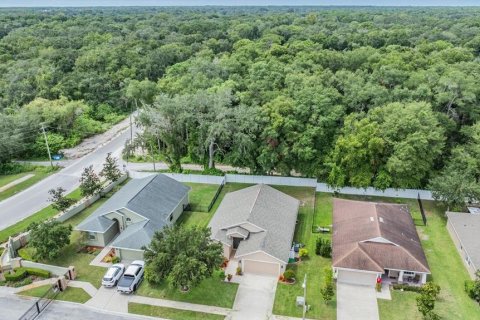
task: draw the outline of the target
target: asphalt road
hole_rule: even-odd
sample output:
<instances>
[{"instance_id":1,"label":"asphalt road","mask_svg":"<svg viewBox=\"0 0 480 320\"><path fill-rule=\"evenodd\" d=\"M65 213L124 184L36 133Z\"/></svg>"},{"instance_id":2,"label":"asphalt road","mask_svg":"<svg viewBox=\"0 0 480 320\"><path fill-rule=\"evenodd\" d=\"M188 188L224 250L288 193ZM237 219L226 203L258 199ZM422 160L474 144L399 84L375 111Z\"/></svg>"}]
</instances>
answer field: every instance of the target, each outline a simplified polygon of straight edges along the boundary
<instances>
[{"instance_id":1,"label":"asphalt road","mask_svg":"<svg viewBox=\"0 0 480 320\"><path fill-rule=\"evenodd\" d=\"M54 301L45 309L37 319L40 320L56 320L60 319L77 320L127 320L154 319L150 317L147 317L123 314L111 312L107 312L94 309L81 304L71 303L59 301ZM35 299L18 296L11 294L7 294L5 295L0 295L0 320L12 320L19 319L34 303Z\"/></svg>"},{"instance_id":2,"label":"asphalt road","mask_svg":"<svg viewBox=\"0 0 480 320\"><path fill-rule=\"evenodd\" d=\"M10 226L40 210L49 205L48 199L49 197L48 190L53 188L62 187L69 192L73 190L79 186L79 179L84 168L92 164L96 172L100 171L107 153L111 152L116 157L121 159L121 152L126 140L130 138L130 131L126 130L105 144L89 154L71 163L69 166L41 181L29 188L1 202L0 203L0 230ZM120 167L124 162L120 159Z\"/></svg>"}]
</instances>

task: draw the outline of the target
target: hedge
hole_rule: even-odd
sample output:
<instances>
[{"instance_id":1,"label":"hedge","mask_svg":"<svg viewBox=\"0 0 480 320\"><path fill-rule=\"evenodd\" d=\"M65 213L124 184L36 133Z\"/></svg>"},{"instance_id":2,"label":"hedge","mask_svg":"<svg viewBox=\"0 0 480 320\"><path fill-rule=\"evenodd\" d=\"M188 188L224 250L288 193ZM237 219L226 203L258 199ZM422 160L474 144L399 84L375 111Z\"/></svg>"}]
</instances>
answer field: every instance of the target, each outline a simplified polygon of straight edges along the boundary
<instances>
[{"instance_id":1,"label":"hedge","mask_svg":"<svg viewBox=\"0 0 480 320\"><path fill-rule=\"evenodd\" d=\"M31 275L40 277L45 278L49 278L50 276L50 272L48 271L36 268L29 268L19 267L21 268L16 268L13 273L6 273L4 278L8 281L18 281L24 279L27 275Z\"/></svg>"},{"instance_id":2,"label":"hedge","mask_svg":"<svg viewBox=\"0 0 480 320\"><path fill-rule=\"evenodd\" d=\"M407 284L394 284L393 287L394 290L399 290L415 292L420 293L422 289L422 287L415 286L411 286Z\"/></svg>"},{"instance_id":3,"label":"hedge","mask_svg":"<svg viewBox=\"0 0 480 320\"><path fill-rule=\"evenodd\" d=\"M29 275L32 275L44 278L50 278L50 274L51 275L49 271L36 268L25 268L25 269Z\"/></svg>"},{"instance_id":4,"label":"hedge","mask_svg":"<svg viewBox=\"0 0 480 320\"><path fill-rule=\"evenodd\" d=\"M23 268L18 268L11 272L5 274L5 279L8 281L18 281L23 279L28 275L26 270Z\"/></svg>"}]
</instances>

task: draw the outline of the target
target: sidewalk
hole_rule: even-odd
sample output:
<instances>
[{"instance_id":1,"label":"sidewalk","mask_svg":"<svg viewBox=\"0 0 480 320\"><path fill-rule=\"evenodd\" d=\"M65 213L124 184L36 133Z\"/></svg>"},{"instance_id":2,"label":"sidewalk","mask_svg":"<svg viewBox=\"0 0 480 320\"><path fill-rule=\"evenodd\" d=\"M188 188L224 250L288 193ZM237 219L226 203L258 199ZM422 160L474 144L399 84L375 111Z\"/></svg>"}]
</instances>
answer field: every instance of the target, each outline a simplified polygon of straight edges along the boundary
<instances>
[{"instance_id":1,"label":"sidewalk","mask_svg":"<svg viewBox=\"0 0 480 320\"><path fill-rule=\"evenodd\" d=\"M150 305L155 306L165 307L183 310L187 310L206 313L222 315L226 316L230 314L231 310L230 309L213 306L202 305L176 301L170 300L151 298L142 296L134 295L128 300L131 302Z\"/></svg>"},{"instance_id":2,"label":"sidewalk","mask_svg":"<svg viewBox=\"0 0 480 320\"><path fill-rule=\"evenodd\" d=\"M35 176L35 174L28 174L23 177L13 181L1 187L0 188L0 192L2 192L11 188L31 178Z\"/></svg>"},{"instance_id":3,"label":"sidewalk","mask_svg":"<svg viewBox=\"0 0 480 320\"><path fill-rule=\"evenodd\" d=\"M97 294L98 290L91 284L92 283L81 281L72 280L68 282L68 286L71 287L80 288L84 290L86 292L92 297L93 297Z\"/></svg>"},{"instance_id":4,"label":"sidewalk","mask_svg":"<svg viewBox=\"0 0 480 320\"><path fill-rule=\"evenodd\" d=\"M112 248L108 246L105 246L100 252L90 263L91 266L95 266L108 268L113 264L111 263L102 262L102 259L109 253Z\"/></svg>"}]
</instances>

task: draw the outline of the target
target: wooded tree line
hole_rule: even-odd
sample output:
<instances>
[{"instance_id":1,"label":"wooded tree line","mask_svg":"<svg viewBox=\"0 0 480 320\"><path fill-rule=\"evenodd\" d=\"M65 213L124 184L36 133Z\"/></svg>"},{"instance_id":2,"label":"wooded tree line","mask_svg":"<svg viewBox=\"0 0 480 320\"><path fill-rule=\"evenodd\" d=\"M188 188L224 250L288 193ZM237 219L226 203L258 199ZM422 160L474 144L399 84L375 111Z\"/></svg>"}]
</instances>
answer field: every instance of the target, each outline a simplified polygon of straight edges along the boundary
<instances>
[{"instance_id":1,"label":"wooded tree line","mask_svg":"<svg viewBox=\"0 0 480 320\"><path fill-rule=\"evenodd\" d=\"M215 161L248 168L255 173L300 174L328 181L332 186L419 187L434 186L436 190L456 188L472 199L479 198L480 161L478 156L480 76L480 24L477 19L480 10L471 8L434 9L306 8L206 8L69 9L42 11L0 11L0 103L2 132L14 132L30 125L12 125L11 118L28 119L28 105L45 104L48 115L57 113L57 109L70 110L68 104L85 105L72 121L108 123L107 115L126 112L137 106L143 107L139 121L146 129L142 140L154 152L162 154L175 170L180 170L181 162L187 159L213 168ZM9 140L0 136L0 149L11 150L24 139L8 133ZM58 116L51 123L55 135L58 125L68 127L73 117ZM59 129L64 140L72 139ZM81 123L78 128L89 127Z\"/></svg>"}]
</instances>

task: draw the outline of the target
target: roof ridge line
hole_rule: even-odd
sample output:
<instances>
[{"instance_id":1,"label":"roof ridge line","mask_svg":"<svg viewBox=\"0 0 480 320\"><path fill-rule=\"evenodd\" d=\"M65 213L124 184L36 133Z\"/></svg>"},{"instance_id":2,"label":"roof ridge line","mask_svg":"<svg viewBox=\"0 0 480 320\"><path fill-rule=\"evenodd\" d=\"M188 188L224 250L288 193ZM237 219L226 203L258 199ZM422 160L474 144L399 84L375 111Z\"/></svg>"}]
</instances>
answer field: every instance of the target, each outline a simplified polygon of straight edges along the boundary
<instances>
[{"instance_id":1,"label":"roof ridge line","mask_svg":"<svg viewBox=\"0 0 480 320\"><path fill-rule=\"evenodd\" d=\"M361 243L358 243L358 247L371 261L381 269L383 270L385 269L381 266L380 266L378 262L373 258L361 247Z\"/></svg>"},{"instance_id":2,"label":"roof ridge line","mask_svg":"<svg viewBox=\"0 0 480 320\"><path fill-rule=\"evenodd\" d=\"M265 184L258 184L259 188L251 207L249 211L249 215L247 219L245 220L249 221L250 218L254 207L255 207L256 204L261 190L263 185Z\"/></svg>"},{"instance_id":3,"label":"roof ridge line","mask_svg":"<svg viewBox=\"0 0 480 320\"><path fill-rule=\"evenodd\" d=\"M127 205L132 201L147 187L154 179L160 175L161 174L155 174L157 175L152 175L152 178L137 192L135 194L126 204Z\"/></svg>"},{"instance_id":4,"label":"roof ridge line","mask_svg":"<svg viewBox=\"0 0 480 320\"><path fill-rule=\"evenodd\" d=\"M402 246L398 246L417 262L423 267L428 271L426 272L431 272L429 268L428 268L413 255L407 250ZM423 248L422 251L423 253ZM428 260L427 263L428 265Z\"/></svg>"},{"instance_id":5,"label":"roof ridge line","mask_svg":"<svg viewBox=\"0 0 480 320\"><path fill-rule=\"evenodd\" d=\"M374 204L374 209L376 220L377 221L375 221L378 232L378 235L382 237L383 237L382 231L381 231L379 218L377 208L378 203L376 201Z\"/></svg>"}]
</instances>

